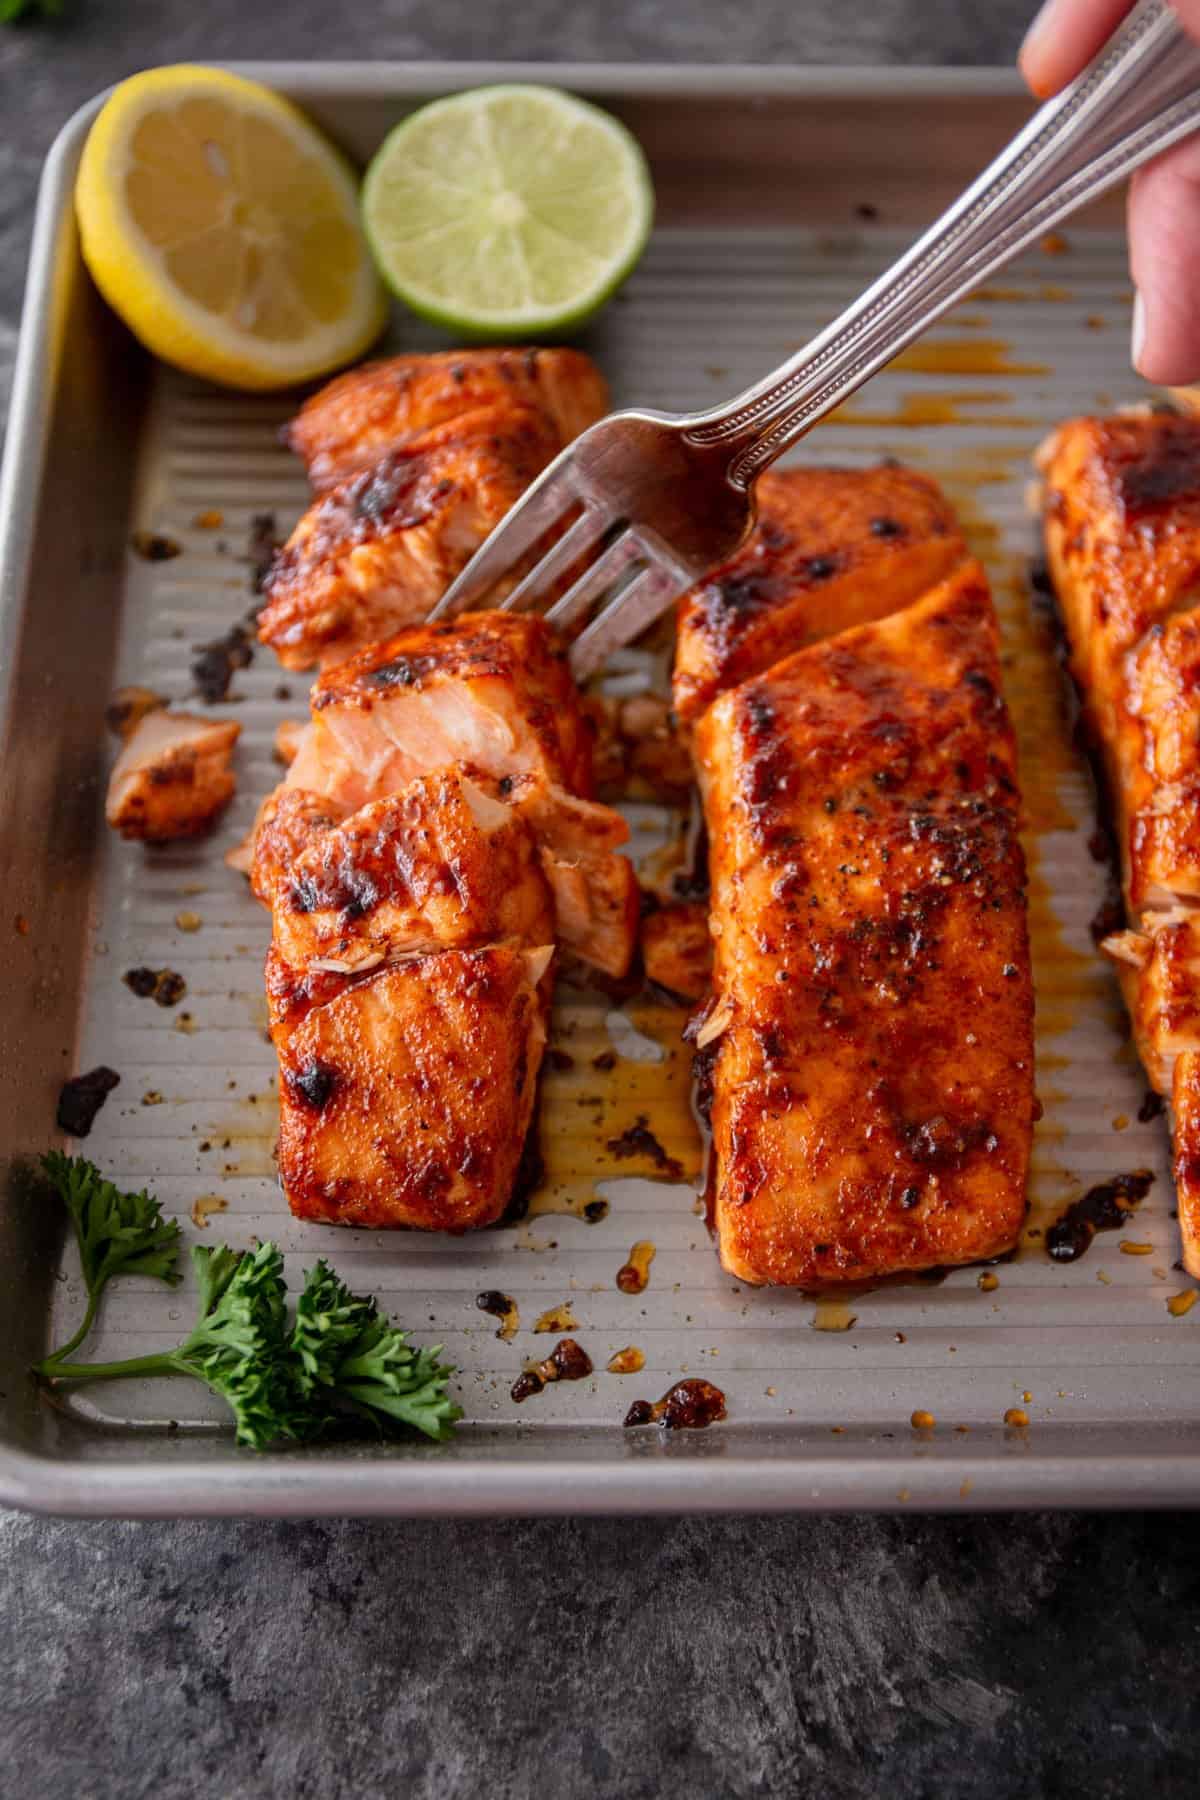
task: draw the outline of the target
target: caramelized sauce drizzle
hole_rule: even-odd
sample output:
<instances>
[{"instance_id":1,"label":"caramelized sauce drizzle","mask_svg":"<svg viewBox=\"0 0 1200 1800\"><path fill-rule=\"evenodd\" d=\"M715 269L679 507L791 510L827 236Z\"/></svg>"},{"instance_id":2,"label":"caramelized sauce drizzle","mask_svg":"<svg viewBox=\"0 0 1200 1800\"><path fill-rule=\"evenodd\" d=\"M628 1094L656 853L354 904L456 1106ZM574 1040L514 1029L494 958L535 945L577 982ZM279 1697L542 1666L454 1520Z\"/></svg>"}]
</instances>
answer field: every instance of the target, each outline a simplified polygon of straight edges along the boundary
<instances>
[{"instance_id":1,"label":"caramelized sauce drizzle","mask_svg":"<svg viewBox=\"0 0 1200 1800\"><path fill-rule=\"evenodd\" d=\"M667 1429L702 1429L727 1417L725 1396L719 1388L701 1378L688 1378L677 1383L658 1401L652 1404L644 1400L634 1401L623 1422L626 1428L656 1423Z\"/></svg>"}]
</instances>

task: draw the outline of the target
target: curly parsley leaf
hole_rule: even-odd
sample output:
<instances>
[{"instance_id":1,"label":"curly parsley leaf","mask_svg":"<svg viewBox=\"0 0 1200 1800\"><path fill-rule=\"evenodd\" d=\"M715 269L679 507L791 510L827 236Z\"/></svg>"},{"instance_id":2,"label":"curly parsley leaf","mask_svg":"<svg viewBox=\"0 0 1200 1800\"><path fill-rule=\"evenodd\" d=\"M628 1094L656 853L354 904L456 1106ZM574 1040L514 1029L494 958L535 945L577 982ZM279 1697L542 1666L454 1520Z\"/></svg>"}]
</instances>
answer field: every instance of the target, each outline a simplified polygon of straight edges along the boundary
<instances>
[{"instance_id":1,"label":"curly parsley leaf","mask_svg":"<svg viewBox=\"0 0 1200 1800\"><path fill-rule=\"evenodd\" d=\"M291 1341L298 1385L313 1412L324 1402L328 1424L335 1420L339 1404L371 1418L379 1429L412 1428L439 1442L449 1437L462 1412L447 1396L446 1383L454 1369L439 1362L440 1347L416 1350L407 1343L407 1334L393 1327L373 1299L354 1295L322 1259L309 1272L297 1306Z\"/></svg>"},{"instance_id":2,"label":"curly parsley leaf","mask_svg":"<svg viewBox=\"0 0 1200 1800\"><path fill-rule=\"evenodd\" d=\"M29 16L58 17L63 13L63 0L0 0L0 23L12 23Z\"/></svg>"},{"instance_id":3,"label":"curly parsley leaf","mask_svg":"<svg viewBox=\"0 0 1200 1800\"><path fill-rule=\"evenodd\" d=\"M74 1335L47 1358L45 1367L67 1357L81 1342L92 1327L105 1286L116 1274L142 1274L173 1284L181 1279L178 1263L180 1229L176 1222L162 1218L160 1204L147 1192L123 1193L88 1160L52 1151L42 1158L42 1168L66 1206L74 1229L88 1300L83 1320Z\"/></svg>"},{"instance_id":4,"label":"curly parsley leaf","mask_svg":"<svg viewBox=\"0 0 1200 1800\"><path fill-rule=\"evenodd\" d=\"M289 1441L313 1442L356 1417L387 1433L409 1427L438 1442L448 1437L462 1412L445 1391L453 1369L439 1362L440 1348L415 1350L381 1312L373 1298L353 1294L322 1259L309 1271L290 1323L281 1253L269 1242L243 1254L223 1246L191 1250L198 1288L197 1323L181 1343L150 1355L105 1364L67 1362L67 1354L82 1339L95 1309L71 1343L38 1367L39 1374L70 1383L126 1377L186 1375L202 1382L230 1406L239 1443L260 1450ZM176 1280L176 1226L166 1227L149 1196L121 1196L81 1159L55 1158L46 1163L73 1217L88 1278L134 1270ZM124 1217L124 1204L139 1201L146 1242L104 1235L103 1223Z\"/></svg>"}]
</instances>

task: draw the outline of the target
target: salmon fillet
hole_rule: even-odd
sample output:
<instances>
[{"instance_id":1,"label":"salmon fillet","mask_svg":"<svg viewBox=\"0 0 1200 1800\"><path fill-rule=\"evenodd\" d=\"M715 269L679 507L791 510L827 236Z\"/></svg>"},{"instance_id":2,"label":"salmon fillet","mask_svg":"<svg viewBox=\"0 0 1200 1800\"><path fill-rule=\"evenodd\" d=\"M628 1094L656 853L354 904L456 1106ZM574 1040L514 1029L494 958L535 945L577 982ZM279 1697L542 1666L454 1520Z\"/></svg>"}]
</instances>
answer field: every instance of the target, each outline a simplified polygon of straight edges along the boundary
<instances>
[{"instance_id":1,"label":"salmon fillet","mask_svg":"<svg viewBox=\"0 0 1200 1800\"><path fill-rule=\"evenodd\" d=\"M311 689L312 727L289 767L288 784L331 794L339 784L353 807L401 786L416 775L453 763L467 764L497 779L533 772L585 798L591 793L590 736L566 662L544 622L533 616L489 611L430 626L412 627L368 648L322 675Z\"/></svg>"},{"instance_id":2,"label":"salmon fillet","mask_svg":"<svg viewBox=\"0 0 1200 1800\"><path fill-rule=\"evenodd\" d=\"M452 767L419 778L397 793L374 802L317 835L299 852L274 887L274 943L289 965L353 974L419 951L511 940L535 947L553 942L554 920L550 892L538 862L536 841L528 824L513 808Z\"/></svg>"},{"instance_id":3,"label":"salmon fillet","mask_svg":"<svg viewBox=\"0 0 1200 1800\"><path fill-rule=\"evenodd\" d=\"M297 991L292 972L273 948L267 963L272 1035L280 1058L279 1170L291 1210L300 1218L356 1226L462 1231L495 1222L512 1200L533 1115L546 1029L547 996L542 983L553 950L496 944L476 949L447 949L398 961L357 977L327 972Z\"/></svg>"},{"instance_id":4,"label":"salmon fillet","mask_svg":"<svg viewBox=\"0 0 1200 1800\"><path fill-rule=\"evenodd\" d=\"M588 963L615 978L627 974L636 946L639 895L635 871L618 849L628 839L628 826L614 810L591 801L591 735L566 665L544 624L536 617L498 612L464 616L456 622L409 629L321 676L312 693L313 721L300 743L283 785L329 802L338 812L353 812L402 788L418 776L454 766L470 773L477 782L498 784L499 797L531 822L542 866L554 895L557 936Z\"/></svg>"},{"instance_id":5,"label":"salmon fillet","mask_svg":"<svg viewBox=\"0 0 1200 1800\"><path fill-rule=\"evenodd\" d=\"M1200 960L1192 910L1200 903L1200 419L1152 414L1070 420L1055 432L1039 452L1047 556L1067 633L1069 657L1087 727L1104 764L1121 857L1123 891L1132 930L1114 935L1104 947L1118 963L1140 1054L1155 1089L1171 1099L1175 1131L1176 1175L1185 1267L1200 1275L1200 1087L1191 1057L1200 1051L1197 981Z\"/></svg>"},{"instance_id":6,"label":"salmon fillet","mask_svg":"<svg viewBox=\"0 0 1200 1800\"><path fill-rule=\"evenodd\" d=\"M124 837L158 843L198 836L210 830L233 796L237 782L229 762L242 727L234 721L157 709L145 713L131 731L111 772L106 803L106 821Z\"/></svg>"},{"instance_id":7,"label":"salmon fillet","mask_svg":"<svg viewBox=\"0 0 1200 1800\"><path fill-rule=\"evenodd\" d=\"M456 769L433 773L335 823L322 815L318 798L286 789L261 830L255 883L272 904L273 932L267 967L270 1027L280 1064L279 1174L293 1213L331 1223L462 1230L496 1221L511 1202L534 1105L551 989L554 909L531 828L512 808Z\"/></svg>"},{"instance_id":8,"label":"salmon fillet","mask_svg":"<svg viewBox=\"0 0 1200 1800\"><path fill-rule=\"evenodd\" d=\"M317 497L277 556L265 583L266 602L259 616L259 636L290 670L342 661L356 649L423 620L476 549L558 451L559 437L541 412L528 408L494 406L443 421Z\"/></svg>"},{"instance_id":9,"label":"salmon fillet","mask_svg":"<svg viewBox=\"0 0 1200 1800\"><path fill-rule=\"evenodd\" d=\"M900 466L883 465L870 470L792 469L764 474L757 485L758 520L745 545L680 601L674 683L674 709L683 721L694 721L721 691L768 668L783 656L845 628L885 616L911 603L965 559L966 549L955 515L933 480Z\"/></svg>"},{"instance_id":10,"label":"salmon fillet","mask_svg":"<svg viewBox=\"0 0 1200 1800\"><path fill-rule=\"evenodd\" d=\"M908 609L799 651L725 694L699 719L693 738L710 837L715 993L696 1034L709 1068L714 1155L713 1216L722 1263L740 1280L815 1288L992 1257L1012 1247L1023 1219L1034 1110L1033 999L1017 812L1014 737L1000 690L996 620L983 571L972 561Z\"/></svg>"},{"instance_id":11,"label":"salmon fillet","mask_svg":"<svg viewBox=\"0 0 1200 1800\"><path fill-rule=\"evenodd\" d=\"M364 365L337 377L309 399L284 433L285 442L305 461L313 487L321 492L375 464L381 457L435 427L483 408L531 409L543 415L553 432L558 450L609 409L606 383L590 357L574 349L486 349L401 356Z\"/></svg>"}]
</instances>

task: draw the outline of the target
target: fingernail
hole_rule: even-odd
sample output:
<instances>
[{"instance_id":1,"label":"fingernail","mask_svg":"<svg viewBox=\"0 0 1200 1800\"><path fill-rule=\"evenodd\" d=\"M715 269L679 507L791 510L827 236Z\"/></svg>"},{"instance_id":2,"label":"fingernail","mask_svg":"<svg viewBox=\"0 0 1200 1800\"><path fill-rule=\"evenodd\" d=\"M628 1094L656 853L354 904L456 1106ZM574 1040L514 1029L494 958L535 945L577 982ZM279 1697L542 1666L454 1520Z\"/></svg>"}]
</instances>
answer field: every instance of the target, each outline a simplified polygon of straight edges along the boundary
<instances>
[{"instance_id":1,"label":"fingernail","mask_svg":"<svg viewBox=\"0 0 1200 1800\"><path fill-rule=\"evenodd\" d=\"M1144 302L1141 292L1136 291L1134 301L1131 328L1131 358L1134 368L1140 372L1140 362L1145 347L1146 331L1146 319Z\"/></svg>"}]
</instances>

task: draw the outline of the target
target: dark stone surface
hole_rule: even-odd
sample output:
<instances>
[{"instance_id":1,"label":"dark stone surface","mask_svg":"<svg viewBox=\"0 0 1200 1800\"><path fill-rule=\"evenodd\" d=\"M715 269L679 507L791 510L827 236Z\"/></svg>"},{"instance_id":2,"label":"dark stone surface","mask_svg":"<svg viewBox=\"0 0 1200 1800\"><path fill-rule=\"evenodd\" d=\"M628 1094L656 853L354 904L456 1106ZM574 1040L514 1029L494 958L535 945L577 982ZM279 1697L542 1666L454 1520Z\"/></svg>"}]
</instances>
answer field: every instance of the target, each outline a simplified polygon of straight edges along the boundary
<instances>
[{"instance_id":1,"label":"dark stone surface","mask_svg":"<svg viewBox=\"0 0 1200 1800\"><path fill-rule=\"evenodd\" d=\"M1193 1518L840 1519L498 1523L60 1523L0 1515L0 1794L45 1800L397 1794L419 1800L797 1795L984 1800L1196 1794L1200 1717L1200 1550ZM609 0L608 4L537 0L360 0L69 0L63 24L0 32L0 389L10 361L34 183L44 150L68 110L107 82L145 63L189 57L484 57L986 62L1012 55L1028 0L738 0Z\"/></svg>"}]
</instances>

